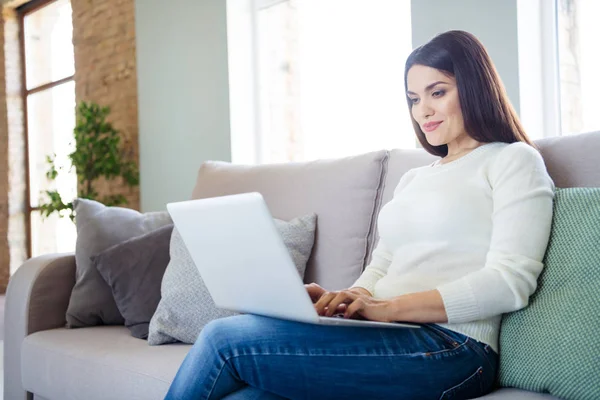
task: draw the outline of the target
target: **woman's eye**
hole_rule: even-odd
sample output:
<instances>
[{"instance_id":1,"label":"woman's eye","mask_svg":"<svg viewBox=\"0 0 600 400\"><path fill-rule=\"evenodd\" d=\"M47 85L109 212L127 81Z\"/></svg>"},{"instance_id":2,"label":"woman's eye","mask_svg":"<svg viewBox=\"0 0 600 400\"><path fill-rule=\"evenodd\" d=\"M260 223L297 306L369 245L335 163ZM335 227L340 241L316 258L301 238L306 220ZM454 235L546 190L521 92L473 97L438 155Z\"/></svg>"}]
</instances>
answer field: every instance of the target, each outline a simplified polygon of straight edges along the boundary
<instances>
[{"instance_id":1,"label":"woman's eye","mask_svg":"<svg viewBox=\"0 0 600 400\"><path fill-rule=\"evenodd\" d=\"M417 104L419 100L418 98L411 98L409 99L412 104Z\"/></svg>"},{"instance_id":2,"label":"woman's eye","mask_svg":"<svg viewBox=\"0 0 600 400\"><path fill-rule=\"evenodd\" d=\"M436 91L432 93L432 96L435 97L439 97L443 96L445 92L442 90L438 90L440 91Z\"/></svg>"}]
</instances>

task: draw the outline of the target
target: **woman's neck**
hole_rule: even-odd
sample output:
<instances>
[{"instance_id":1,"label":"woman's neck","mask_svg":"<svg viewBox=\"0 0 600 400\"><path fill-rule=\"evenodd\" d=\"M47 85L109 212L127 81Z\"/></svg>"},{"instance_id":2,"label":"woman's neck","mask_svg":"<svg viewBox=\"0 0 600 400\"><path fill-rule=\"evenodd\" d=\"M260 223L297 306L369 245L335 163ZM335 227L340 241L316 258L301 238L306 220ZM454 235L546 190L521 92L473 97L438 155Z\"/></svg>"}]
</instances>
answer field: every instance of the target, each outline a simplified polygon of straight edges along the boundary
<instances>
[{"instance_id":1,"label":"woman's neck","mask_svg":"<svg viewBox=\"0 0 600 400\"><path fill-rule=\"evenodd\" d=\"M440 161L442 164L453 161L460 158L465 155L484 144L483 142L479 142L469 137L469 138L458 143L456 141L448 144L448 154Z\"/></svg>"}]
</instances>

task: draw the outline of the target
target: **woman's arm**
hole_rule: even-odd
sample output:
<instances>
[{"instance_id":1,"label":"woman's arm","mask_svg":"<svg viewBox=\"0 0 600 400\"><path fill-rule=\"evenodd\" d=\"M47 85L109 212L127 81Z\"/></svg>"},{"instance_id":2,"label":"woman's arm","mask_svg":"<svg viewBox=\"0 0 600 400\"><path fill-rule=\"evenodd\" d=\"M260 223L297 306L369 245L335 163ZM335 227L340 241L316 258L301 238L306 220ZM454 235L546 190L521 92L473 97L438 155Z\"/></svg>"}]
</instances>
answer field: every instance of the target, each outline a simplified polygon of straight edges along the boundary
<instances>
[{"instance_id":1,"label":"woman's arm","mask_svg":"<svg viewBox=\"0 0 600 400\"><path fill-rule=\"evenodd\" d=\"M344 308L339 306L345 305L344 317L349 318L360 316L369 320L387 322L395 322L399 321L421 323L442 323L448 321L443 301L440 293L436 290L408 294L388 299L376 299L363 290L355 290L358 288L353 288L337 292L327 292L316 302L315 307L319 315L330 316Z\"/></svg>"},{"instance_id":2,"label":"woman's arm","mask_svg":"<svg viewBox=\"0 0 600 400\"><path fill-rule=\"evenodd\" d=\"M543 268L542 260L549 240L553 211L554 185L546 170L542 157L534 148L523 143L513 143L502 150L490 167L488 178L492 191L493 208L490 246L484 267L454 281L440 285L437 289L441 294L448 317L449 323L464 323L488 318L517 310L526 306L530 296L537 287L537 279Z\"/></svg>"},{"instance_id":3,"label":"woman's arm","mask_svg":"<svg viewBox=\"0 0 600 400\"><path fill-rule=\"evenodd\" d=\"M442 297L438 290L430 290L428 291L408 294L396 297L390 300L391 304L390 306L392 314L392 321L400 321L420 323L446 323L448 320Z\"/></svg>"},{"instance_id":4,"label":"woman's arm","mask_svg":"<svg viewBox=\"0 0 600 400\"><path fill-rule=\"evenodd\" d=\"M386 275L389 267L392 261L392 255L384 244L381 239L373 252L371 261L356 282L352 285L351 289L361 289L365 291L371 296L374 292L375 284Z\"/></svg>"},{"instance_id":5,"label":"woman's arm","mask_svg":"<svg viewBox=\"0 0 600 400\"><path fill-rule=\"evenodd\" d=\"M352 290L361 289L367 292L369 296L373 296L376 283L387 274L390 265L393 257L392 251L387 247L381 238L380 239L378 244L372 253L371 261L358 279L351 287ZM395 188L393 196L396 196L411 182L415 175L415 169L411 169L402 175L398 184Z\"/></svg>"},{"instance_id":6,"label":"woman's arm","mask_svg":"<svg viewBox=\"0 0 600 400\"><path fill-rule=\"evenodd\" d=\"M404 295L389 299L375 299L347 291L338 292L323 301L332 305L343 303L347 305L346 313L350 315L358 314L370 319L384 321L439 322L462 323L484 319L520 309L528 304L529 297L537 288L537 279L543 268L542 260L548 243L552 221L554 186L547 172L541 155L534 148L522 143L515 143L506 147L494 162L488 173L488 179L491 186L493 199L492 230L490 245L485 264L482 268L453 281L441 285L434 290ZM317 311L323 313L325 308L337 310L325 304L317 304ZM367 287L359 281L354 286Z\"/></svg>"}]
</instances>

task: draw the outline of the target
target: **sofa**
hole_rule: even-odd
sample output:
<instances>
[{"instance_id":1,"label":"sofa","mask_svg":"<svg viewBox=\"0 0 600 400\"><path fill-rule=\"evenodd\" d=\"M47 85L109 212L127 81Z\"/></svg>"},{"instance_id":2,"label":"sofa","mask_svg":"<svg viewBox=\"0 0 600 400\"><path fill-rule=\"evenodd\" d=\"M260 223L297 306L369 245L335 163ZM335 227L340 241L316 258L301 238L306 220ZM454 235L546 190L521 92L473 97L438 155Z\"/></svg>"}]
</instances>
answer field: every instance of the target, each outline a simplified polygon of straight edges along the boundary
<instances>
[{"instance_id":1,"label":"sofa","mask_svg":"<svg viewBox=\"0 0 600 400\"><path fill-rule=\"evenodd\" d=\"M53 400L162 399L190 346L186 344L150 346L146 341L134 338L124 326L99 326L75 329L65 328L65 314L76 277L75 254L49 254L27 260L11 278L7 292L5 317L4 386L4 400L44 399ZM355 280L369 260L371 252L377 241L376 217L383 204L390 200L398 180L408 169L429 164L437 158L421 149L399 150L383 150L341 159L272 165L244 166L220 162L206 162L200 167L196 184L192 191L192 198L202 198L253 191L262 193L274 217L286 220L312 211L318 214L318 225L312 254L307 266L305 281L318 283L331 290L347 287ZM600 147L600 132L544 139L536 142L557 187L600 187L600 169L597 164ZM556 399L552 396L511 388L499 388L483 398L487 400Z\"/></svg>"}]
</instances>

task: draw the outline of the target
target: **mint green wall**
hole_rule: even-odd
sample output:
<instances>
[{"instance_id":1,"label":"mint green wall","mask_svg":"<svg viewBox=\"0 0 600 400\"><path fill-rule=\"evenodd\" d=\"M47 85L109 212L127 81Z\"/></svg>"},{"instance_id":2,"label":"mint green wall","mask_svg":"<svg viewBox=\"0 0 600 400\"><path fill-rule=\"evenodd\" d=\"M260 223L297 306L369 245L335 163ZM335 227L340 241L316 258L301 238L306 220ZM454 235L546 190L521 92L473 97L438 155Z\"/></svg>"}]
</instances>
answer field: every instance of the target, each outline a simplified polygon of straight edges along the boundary
<instances>
[{"instance_id":1,"label":"mint green wall","mask_svg":"<svg viewBox=\"0 0 600 400\"><path fill-rule=\"evenodd\" d=\"M141 207L142 211L164 210L167 202L186 200L190 198L198 169L202 161L209 159L230 161L230 155L226 11L226 0L178 0L174 3L166 3L162 0L135 0L139 110L139 128L141 191Z\"/></svg>"}]
</instances>

